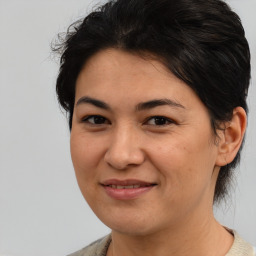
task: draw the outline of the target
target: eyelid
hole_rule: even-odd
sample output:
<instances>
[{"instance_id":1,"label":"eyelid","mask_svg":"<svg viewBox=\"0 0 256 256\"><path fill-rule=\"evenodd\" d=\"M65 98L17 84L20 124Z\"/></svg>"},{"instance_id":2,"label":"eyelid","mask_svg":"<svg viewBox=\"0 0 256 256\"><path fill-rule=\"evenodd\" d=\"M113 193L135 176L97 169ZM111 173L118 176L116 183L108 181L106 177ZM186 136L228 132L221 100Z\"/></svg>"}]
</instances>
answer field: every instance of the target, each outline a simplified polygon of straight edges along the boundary
<instances>
[{"instance_id":1,"label":"eyelid","mask_svg":"<svg viewBox=\"0 0 256 256\"><path fill-rule=\"evenodd\" d=\"M158 115L154 115L156 116L151 116L147 118L144 122L144 124L158 127L165 126L173 124L177 124L177 122L170 118L164 116ZM158 125L154 124L156 125L149 124L145 124L148 122L152 119L154 118L160 118L165 119L168 123L166 124Z\"/></svg>"},{"instance_id":2,"label":"eyelid","mask_svg":"<svg viewBox=\"0 0 256 256\"><path fill-rule=\"evenodd\" d=\"M83 123L88 123L88 124L96 126L101 125L110 124L110 121L105 117L101 115L88 115L84 117L81 119L82 124ZM88 121L90 118L94 118L96 117L101 118L105 120L106 122L107 120L107 123L105 122L101 124L92 123Z\"/></svg>"}]
</instances>

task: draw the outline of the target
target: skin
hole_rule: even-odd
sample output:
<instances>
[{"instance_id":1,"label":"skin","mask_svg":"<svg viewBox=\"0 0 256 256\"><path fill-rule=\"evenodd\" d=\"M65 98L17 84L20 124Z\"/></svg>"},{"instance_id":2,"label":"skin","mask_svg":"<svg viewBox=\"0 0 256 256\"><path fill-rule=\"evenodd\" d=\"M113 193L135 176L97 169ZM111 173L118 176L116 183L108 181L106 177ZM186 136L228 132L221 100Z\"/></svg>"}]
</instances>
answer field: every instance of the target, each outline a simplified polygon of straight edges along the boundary
<instances>
[{"instance_id":1,"label":"skin","mask_svg":"<svg viewBox=\"0 0 256 256\"><path fill-rule=\"evenodd\" d=\"M246 123L246 116L242 108L236 108L232 119L219 134L217 139L213 132L207 109L191 88L172 74L158 60L146 59L117 49L109 49L99 52L89 59L78 76L76 87L75 103L71 135L71 155L78 183L84 197L98 218L112 229L112 241L107 255L169 255L224 255L232 245L233 236L214 219L212 207L215 186L220 167L232 161L241 145ZM109 179L135 179L157 184L146 193L130 200L117 200L108 195L101 183ZM141 104L158 99L169 100L169 104L140 108ZM161 119L154 118L157 116L165 117Z\"/></svg>"}]
</instances>

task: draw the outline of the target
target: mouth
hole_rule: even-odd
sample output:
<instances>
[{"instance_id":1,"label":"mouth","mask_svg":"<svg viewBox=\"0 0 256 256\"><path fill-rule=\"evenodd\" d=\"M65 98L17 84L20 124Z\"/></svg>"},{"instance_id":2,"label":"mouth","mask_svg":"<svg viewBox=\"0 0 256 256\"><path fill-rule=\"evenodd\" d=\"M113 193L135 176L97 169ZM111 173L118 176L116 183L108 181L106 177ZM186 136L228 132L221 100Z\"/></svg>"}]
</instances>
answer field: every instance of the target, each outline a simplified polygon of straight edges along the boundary
<instances>
[{"instance_id":1,"label":"mouth","mask_svg":"<svg viewBox=\"0 0 256 256\"><path fill-rule=\"evenodd\" d=\"M137 180L120 180L113 179L102 182L101 184L105 190L108 196L109 196L114 199L121 200L128 200L137 198L141 196L145 193L150 191L150 190L158 184L154 183Z\"/></svg>"},{"instance_id":2,"label":"mouth","mask_svg":"<svg viewBox=\"0 0 256 256\"><path fill-rule=\"evenodd\" d=\"M140 184L136 185L127 185L129 186L116 185L110 184L112 185L106 185L109 187L116 189L131 189L135 188L146 187L153 186L153 184L151 185L152 184L148 185L138 185Z\"/></svg>"}]
</instances>

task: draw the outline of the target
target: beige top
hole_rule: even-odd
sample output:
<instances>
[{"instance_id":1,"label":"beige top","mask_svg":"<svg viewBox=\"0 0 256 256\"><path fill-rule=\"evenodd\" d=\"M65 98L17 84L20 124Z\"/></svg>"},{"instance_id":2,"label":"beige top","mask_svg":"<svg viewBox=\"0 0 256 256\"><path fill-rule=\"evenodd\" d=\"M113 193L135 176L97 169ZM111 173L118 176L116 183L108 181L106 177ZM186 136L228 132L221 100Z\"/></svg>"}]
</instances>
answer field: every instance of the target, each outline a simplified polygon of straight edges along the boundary
<instances>
[{"instance_id":1,"label":"beige top","mask_svg":"<svg viewBox=\"0 0 256 256\"><path fill-rule=\"evenodd\" d=\"M105 237L94 242L88 246L76 252L69 255L67 256L106 256L107 251L110 243L111 241L111 235L109 235ZM234 242L231 248L227 254L225 255L228 256L256 256L254 249L250 244L245 241L234 231L232 231L234 235Z\"/></svg>"}]
</instances>

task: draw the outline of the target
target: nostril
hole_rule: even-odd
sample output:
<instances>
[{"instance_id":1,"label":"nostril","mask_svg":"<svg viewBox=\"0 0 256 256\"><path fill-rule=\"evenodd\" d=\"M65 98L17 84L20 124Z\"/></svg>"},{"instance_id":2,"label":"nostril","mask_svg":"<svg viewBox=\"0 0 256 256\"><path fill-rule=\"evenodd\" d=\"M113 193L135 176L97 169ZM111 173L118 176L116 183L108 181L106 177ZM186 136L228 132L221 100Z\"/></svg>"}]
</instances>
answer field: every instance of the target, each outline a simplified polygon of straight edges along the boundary
<instances>
[{"instance_id":1,"label":"nostril","mask_svg":"<svg viewBox=\"0 0 256 256\"><path fill-rule=\"evenodd\" d=\"M132 148L130 149L115 148L111 147L106 153L104 157L105 162L112 167L116 169L121 170L125 169L129 167L135 167L143 163L145 158L144 153L139 149Z\"/></svg>"}]
</instances>

